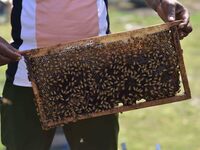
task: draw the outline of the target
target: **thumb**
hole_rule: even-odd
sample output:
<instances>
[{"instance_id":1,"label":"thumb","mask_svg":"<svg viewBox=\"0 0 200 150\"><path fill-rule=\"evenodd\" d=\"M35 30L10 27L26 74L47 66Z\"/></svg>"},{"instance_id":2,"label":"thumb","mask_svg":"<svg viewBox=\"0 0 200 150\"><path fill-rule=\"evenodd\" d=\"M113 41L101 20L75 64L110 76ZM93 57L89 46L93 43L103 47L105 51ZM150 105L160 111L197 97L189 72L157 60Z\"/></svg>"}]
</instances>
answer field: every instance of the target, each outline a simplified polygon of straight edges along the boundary
<instances>
[{"instance_id":1,"label":"thumb","mask_svg":"<svg viewBox=\"0 0 200 150\"><path fill-rule=\"evenodd\" d=\"M169 2L168 7L167 18L169 22L175 21L176 19L176 9L175 4L170 4Z\"/></svg>"}]
</instances>

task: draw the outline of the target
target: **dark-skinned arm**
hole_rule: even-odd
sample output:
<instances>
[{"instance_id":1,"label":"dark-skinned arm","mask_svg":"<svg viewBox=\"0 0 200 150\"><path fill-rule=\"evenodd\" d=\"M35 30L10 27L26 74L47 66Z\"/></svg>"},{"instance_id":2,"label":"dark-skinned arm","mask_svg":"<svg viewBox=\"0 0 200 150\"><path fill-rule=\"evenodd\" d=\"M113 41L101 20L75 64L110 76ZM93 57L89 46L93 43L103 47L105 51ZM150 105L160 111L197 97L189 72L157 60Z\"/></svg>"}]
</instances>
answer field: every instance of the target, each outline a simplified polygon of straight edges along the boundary
<instances>
[{"instance_id":1,"label":"dark-skinned arm","mask_svg":"<svg viewBox=\"0 0 200 150\"><path fill-rule=\"evenodd\" d=\"M5 40L1 37L0 38L0 66L16 61L20 59L21 57L21 55L17 53L17 50L13 47Z\"/></svg>"},{"instance_id":2,"label":"dark-skinned arm","mask_svg":"<svg viewBox=\"0 0 200 150\"><path fill-rule=\"evenodd\" d=\"M147 4L157 12L160 17L161 17L163 21L168 22L174 21L176 20L180 20L184 21L179 25L179 31L180 39L182 39L187 36L188 36L189 33L192 32L192 26L190 24L190 17L189 12L181 3L176 0L146 0Z\"/></svg>"}]
</instances>

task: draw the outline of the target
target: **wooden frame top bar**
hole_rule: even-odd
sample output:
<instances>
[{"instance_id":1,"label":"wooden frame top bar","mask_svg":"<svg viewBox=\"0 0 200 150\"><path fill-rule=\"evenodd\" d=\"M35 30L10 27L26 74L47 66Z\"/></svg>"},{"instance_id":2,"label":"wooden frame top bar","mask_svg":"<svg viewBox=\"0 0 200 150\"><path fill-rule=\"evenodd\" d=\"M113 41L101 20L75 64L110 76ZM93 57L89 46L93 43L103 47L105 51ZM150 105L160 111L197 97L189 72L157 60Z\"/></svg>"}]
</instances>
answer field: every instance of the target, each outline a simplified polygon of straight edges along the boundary
<instances>
[{"instance_id":1,"label":"wooden frame top bar","mask_svg":"<svg viewBox=\"0 0 200 150\"><path fill-rule=\"evenodd\" d=\"M113 34L109 34L104 36L98 36L84 39L60 44L53 46L42 48L34 49L30 50L20 51L19 53L23 55L31 55L31 57L37 57L46 55L56 53L60 51L63 51L63 49L71 49L71 47L76 46L88 44L105 43L112 42L120 40L122 40L124 41L131 37L142 37L146 35L156 33L165 30L169 30L171 27L179 25L182 21L178 20L180 21L169 22L164 24L151 26L147 28L143 28L130 31L126 32L122 32Z\"/></svg>"}]
</instances>

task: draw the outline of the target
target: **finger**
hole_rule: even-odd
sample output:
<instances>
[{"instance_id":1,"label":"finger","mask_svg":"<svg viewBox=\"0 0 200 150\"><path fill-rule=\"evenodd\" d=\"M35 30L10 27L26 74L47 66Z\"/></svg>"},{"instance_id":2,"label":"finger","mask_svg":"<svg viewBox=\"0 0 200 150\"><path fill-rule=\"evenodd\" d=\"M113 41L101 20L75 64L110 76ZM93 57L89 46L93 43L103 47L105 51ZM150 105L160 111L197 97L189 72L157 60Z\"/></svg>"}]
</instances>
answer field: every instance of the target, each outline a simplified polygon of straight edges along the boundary
<instances>
[{"instance_id":1,"label":"finger","mask_svg":"<svg viewBox=\"0 0 200 150\"><path fill-rule=\"evenodd\" d=\"M12 60L4 56L0 55L0 66L7 64L11 62L12 62Z\"/></svg>"},{"instance_id":2,"label":"finger","mask_svg":"<svg viewBox=\"0 0 200 150\"><path fill-rule=\"evenodd\" d=\"M179 36L180 40L181 40L188 36L190 34L188 33L183 31L179 31Z\"/></svg>"},{"instance_id":3,"label":"finger","mask_svg":"<svg viewBox=\"0 0 200 150\"><path fill-rule=\"evenodd\" d=\"M170 1L170 2L166 0L163 0L158 7L157 10L158 15L162 18L163 21L168 22L175 21L176 17L175 19L176 14L175 11L176 11L176 7L175 3L174 3Z\"/></svg>"},{"instance_id":4,"label":"finger","mask_svg":"<svg viewBox=\"0 0 200 150\"><path fill-rule=\"evenodd\" d=\"M190 33L191 33L193 29L191 25L189 24L183 28L179 28L185 32Z\"/></svg>"},{"instance_id":5,"label":"finger","mask_svg":"<svg viewBox=\"0 0 200 150\"><path fill-rule=\"evenodd\" d=\"M168 3L168 6L165 7L169 7L167 9L167 19L169 22L177 20L176 19L176 7L174 3Z\"/></svg>"},{"instance_id":6,"label":"finger","mask_svg":"<svg viewBox=\"0 0 200 150\"><path fill-rule=\"evenodd\" d=\"M182 21L179 25L180 28L183 28L189 24L189 18L183 17L183 16L180 18Z\"/></svg>"},{"instance_id":7,"label":"finger","mask_svg":"<svg viewBox=\"0 0 200 150\"><path fill-rule=\"evenodd\" d=\"M180 28L184 28L183 27L188 25L190 20L190 16L189 12L182 4L178 3L177 4L177 15L178 19L181 19L182 21L182 22L180 25L179 24Z\"/></svg>"},{"instance_id":8,"label":"finger","mask_svg":"<svg viewBox=\"0 0 200 150\"><path fill-rule=\"evenodd\" d=\"M189 17L189 13L187 13L183 11L184 12L182 12L178 14L178 18L182 19L183 20L181 24L178 26L179 30L181 30L186 33L189 34L191 31L192 33L192 29L193 30L191 25L190 24Z\"/></svg>"},{"instance_id":9,"label":"finger","mask_svg":"<svg viewBox=\"0 0 200 150\"><path fill-rule=\"evenodd\" d=\"M15 52L11 50L6 46L4 46L6 45L1 43L0 46L0 52L2 55L7 57L11 59L17 60L22 56L16 52Z\"/></svg>"},{"instance_id":10,"label":"finger","mask_svg":"<svg viewBox=\"0 0 200 150\"><path fill-rule=\"evenodd\" d=\"M178 29L180 34L180 37L185 37L189 35L190 32L191 34L192 30L193 30L191 25L189 24L186 25L188 26L185 26L182 28L179 27Z\"/></svg>"}]
</instances>

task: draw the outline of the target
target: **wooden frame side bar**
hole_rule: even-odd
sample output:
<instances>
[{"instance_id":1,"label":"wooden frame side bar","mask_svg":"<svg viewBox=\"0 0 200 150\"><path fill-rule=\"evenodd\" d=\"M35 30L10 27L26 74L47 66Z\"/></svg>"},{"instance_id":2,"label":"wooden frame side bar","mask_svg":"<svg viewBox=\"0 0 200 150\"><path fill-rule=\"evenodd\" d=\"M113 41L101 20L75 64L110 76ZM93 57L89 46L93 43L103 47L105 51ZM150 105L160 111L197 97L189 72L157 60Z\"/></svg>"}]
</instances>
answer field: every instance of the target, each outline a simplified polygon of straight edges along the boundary
<instances>
[{"instance_id":1,"label":"wooden frame side bar","mask_svg":"<svg viewBox=\"0 0 200 150\"><path fill-rule=\"evenodd\" d=\"M172 37L173 35L175 47L178 53L179 62L180 70L181 77L184 90L184 93L187 99L190 99L191 97L191 91L190 89L188 80L185 66L183 55L183 51L180 44L179 36L177 26L173 27L176 29L170 29L174 32L172 32Z\"/></svg>"}]
</instances>

